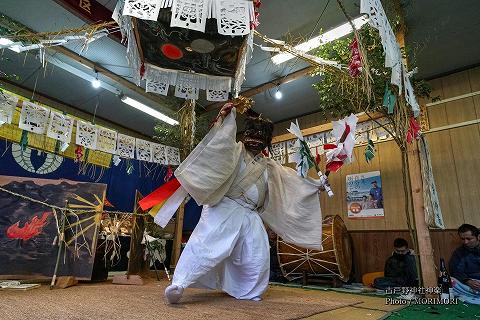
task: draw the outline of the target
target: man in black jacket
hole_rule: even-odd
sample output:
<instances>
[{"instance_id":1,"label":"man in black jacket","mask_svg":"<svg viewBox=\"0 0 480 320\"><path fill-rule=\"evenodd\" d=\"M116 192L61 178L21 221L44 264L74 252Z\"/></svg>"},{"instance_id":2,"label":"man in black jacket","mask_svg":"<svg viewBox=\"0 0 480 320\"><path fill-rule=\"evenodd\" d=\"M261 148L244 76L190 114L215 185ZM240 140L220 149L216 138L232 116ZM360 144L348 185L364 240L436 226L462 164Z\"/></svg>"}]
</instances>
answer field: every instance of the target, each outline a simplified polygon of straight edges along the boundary
<instances>
[{"instance_id":1,"label":"man in black jacket","mask_svg":"<svg viewBox=\"0 0 480 320\"><path fill-rule=\"evenodd\" d=\"M459 297L460 300L471 303L480 304L480 239L478 227L468 224L464 224L458 228L458 234L462 241L462 246L456 249L452 255L449 264L450 273L453 278L454 294Z\"/></svg>"},{"instance_id":2,"label":"man in black jacket","mask_svg":"<svg viewBox=\"0 0 480 320\"><path fill-rule=\"evenodd\" d=\"M412 250L408 248L408 242L402 238L398 238L394 240L394 252L387 260L385 264L384 277L379 278L375 278L373 286L378 289L384 289L398 287L415 287L418 285L416 265L415 258Z\"/></svg>"}]
</instances>

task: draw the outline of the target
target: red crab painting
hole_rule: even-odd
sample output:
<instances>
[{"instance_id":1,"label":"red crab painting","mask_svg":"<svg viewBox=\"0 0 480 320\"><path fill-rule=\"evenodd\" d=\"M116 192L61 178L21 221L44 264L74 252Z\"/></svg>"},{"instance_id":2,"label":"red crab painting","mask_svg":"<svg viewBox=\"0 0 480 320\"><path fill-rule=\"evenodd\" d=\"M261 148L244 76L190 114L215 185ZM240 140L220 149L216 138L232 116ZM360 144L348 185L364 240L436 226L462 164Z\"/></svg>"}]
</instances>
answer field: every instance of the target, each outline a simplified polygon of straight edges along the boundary
<instances>
[{"instance_id":1,"label":"red crab painting","mask_svg":"<svg viewBox=\"0 0 480 320\"><path fill-rule=\"evenodd\" d=\"M44 212L40 218L36 215L32 218L30 222L26 222L24 226L20 228L20 221L18 221L14 224L7 228L6 232L6 236L11 239L19 239L25 241L29 240L37 236L42 233L42 229L47 223L48 218L53 212Z\"/></svg>"}]
</instances>

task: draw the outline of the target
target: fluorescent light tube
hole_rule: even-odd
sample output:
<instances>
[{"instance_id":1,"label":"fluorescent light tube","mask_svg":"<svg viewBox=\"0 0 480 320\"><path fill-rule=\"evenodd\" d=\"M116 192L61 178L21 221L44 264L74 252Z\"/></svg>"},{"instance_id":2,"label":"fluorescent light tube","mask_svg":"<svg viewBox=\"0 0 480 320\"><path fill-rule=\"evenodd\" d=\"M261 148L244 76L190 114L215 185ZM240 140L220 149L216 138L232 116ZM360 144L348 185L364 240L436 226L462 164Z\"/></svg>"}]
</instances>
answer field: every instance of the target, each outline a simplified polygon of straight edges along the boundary
<instances>
[{"instance_id":1,"label":"fluorescent light tube","mask_svg":"<svg viewBox=\"0 0 480 320\"><path fill-rule=\"evenodd\" d=\"M353 31L351 26L349 22L343 24L307 41L296 46L294 48L300 51L307 52L312 50L326 43L336 40L345 36L349 34ZM295 57L288 53L281 53L272 57L272 62L277 65L287 61ZM361 28L364 24L368 22L368 18L364 16L361 16L354 19L353 22L354 25L357 30Z\"/></svg>"},{"instance_id":2,"label":"fluorescent light tube","mask_svg":"<svg viewBox=\"0 0 480 320\"><path fill-rule=\"evenodd\" d=\"M122 102L123 102L133 107L154 117L158 119L171 125L177 125L180 123L179 122L173 119L146 105L131 98L126 96L122 96L121 98Z\"/></svg>"}]
</instances>

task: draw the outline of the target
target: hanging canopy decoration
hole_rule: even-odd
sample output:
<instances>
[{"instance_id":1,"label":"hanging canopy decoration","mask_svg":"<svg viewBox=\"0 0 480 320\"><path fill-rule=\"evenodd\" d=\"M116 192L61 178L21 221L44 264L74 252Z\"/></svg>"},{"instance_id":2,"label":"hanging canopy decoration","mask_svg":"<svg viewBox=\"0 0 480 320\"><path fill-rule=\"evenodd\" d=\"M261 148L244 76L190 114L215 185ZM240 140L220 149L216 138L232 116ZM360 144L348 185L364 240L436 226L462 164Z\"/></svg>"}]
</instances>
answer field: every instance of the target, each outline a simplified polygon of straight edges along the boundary
<instances>
[{"instance_id":1,"label":"hanging canopy decoration","mask_svg":"<svg viewBox=\"0 0 480 320\"><path fill-rule=\"evenodd\" d=\"M252 31L258 23L258 9L261 1L235 0L119 0L112 17L119 25L124 39L127 43L127 53L129 62L135 73L134 80L140 87L142 78L146 80L146 91L168 96L170 87L176 97L187 99L198 99L200 90L205 90L207 101L227 101L233 88L234 95L238 94L245 75L245 66L250 58L253 45Z\"/></svg>"}]
</instances>

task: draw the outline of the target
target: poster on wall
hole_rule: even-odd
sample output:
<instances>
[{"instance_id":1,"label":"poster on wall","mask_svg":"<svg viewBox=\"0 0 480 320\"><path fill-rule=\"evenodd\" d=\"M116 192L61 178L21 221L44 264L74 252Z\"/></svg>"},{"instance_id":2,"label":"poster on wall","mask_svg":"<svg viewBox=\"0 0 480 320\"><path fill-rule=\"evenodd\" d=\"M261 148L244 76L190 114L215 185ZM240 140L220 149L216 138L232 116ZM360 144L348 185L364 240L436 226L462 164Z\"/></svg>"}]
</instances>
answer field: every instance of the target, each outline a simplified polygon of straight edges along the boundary
<instances>
[{"instance_id":1,"label":"poster on wall","mask_svg":"<svg viewBox=\"0 0 480 320\"><path fill-rule=\"evenodd\" d=\"M380 171L374 171L365 173L346 175L346 186L347 194L346 196L348 212L348 218L359 219L380 218L384 217L384 204Z\"/></svg>"},{"instance_id":2,"label":"poster on wall","mask_svg":"<svg viewBox=\"0 0 480 320\"><path fill-rule=\"evenodd\" d=\"M65 224L65 237L66 251L63 249L61 262L59 266L58 275L72 275L81 280L91 280L96 248L99 223L105 197L106 185L97 183L85 183L66 180L37 179L24 177L0 176L0 186L15 193L53 205L63 207L67 199L70 208L85 210L82 212L68 213ZM33 277L37 279L46 278L51 278L54 272L58 248L56 244L58 237L57 225L62 213L42 204L24 199L6 192L0 192L0 277L23 278Z\"/></svg>"}]
</instances>

